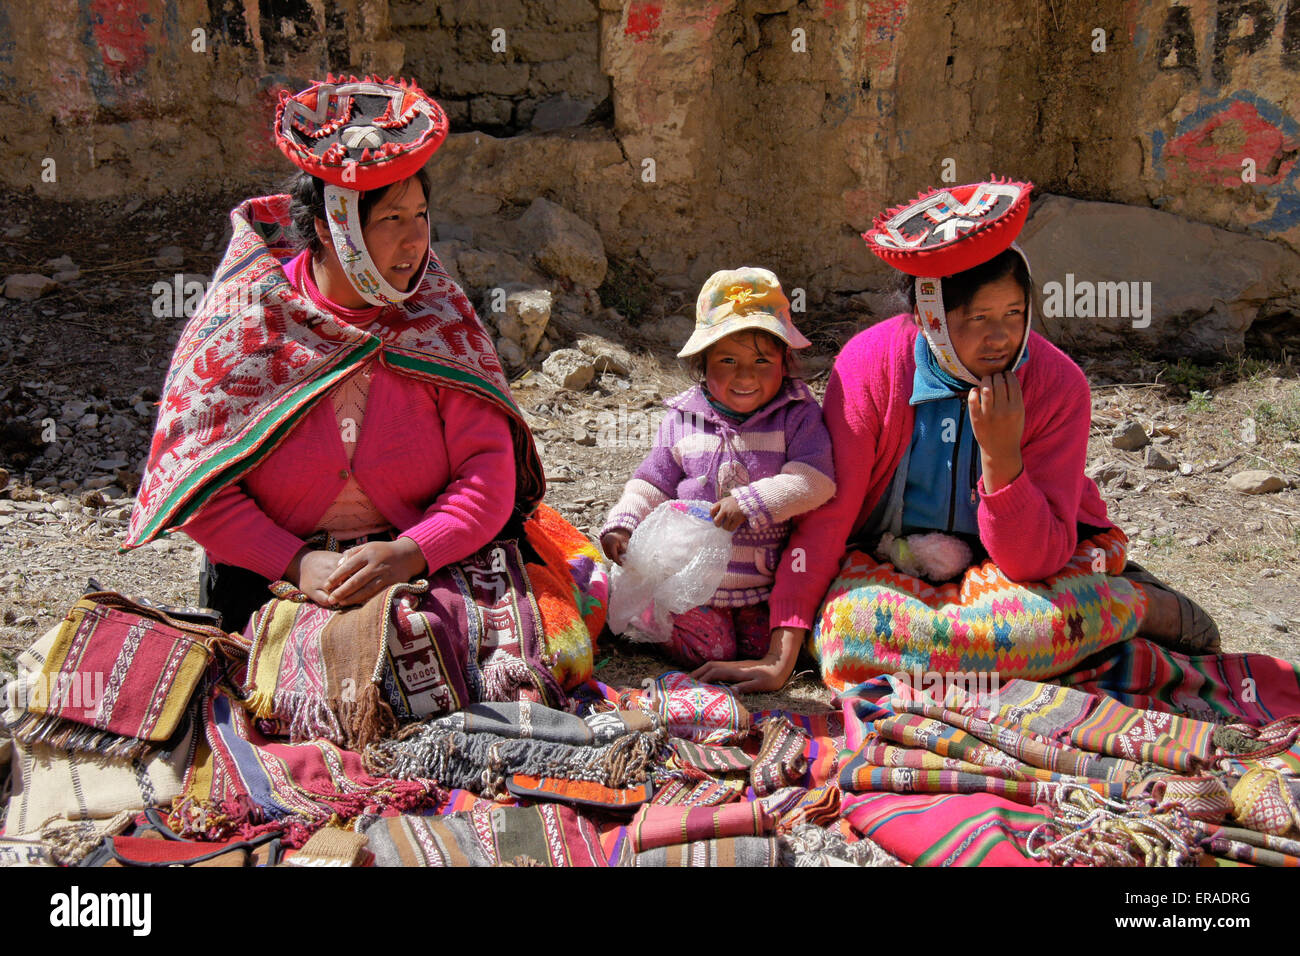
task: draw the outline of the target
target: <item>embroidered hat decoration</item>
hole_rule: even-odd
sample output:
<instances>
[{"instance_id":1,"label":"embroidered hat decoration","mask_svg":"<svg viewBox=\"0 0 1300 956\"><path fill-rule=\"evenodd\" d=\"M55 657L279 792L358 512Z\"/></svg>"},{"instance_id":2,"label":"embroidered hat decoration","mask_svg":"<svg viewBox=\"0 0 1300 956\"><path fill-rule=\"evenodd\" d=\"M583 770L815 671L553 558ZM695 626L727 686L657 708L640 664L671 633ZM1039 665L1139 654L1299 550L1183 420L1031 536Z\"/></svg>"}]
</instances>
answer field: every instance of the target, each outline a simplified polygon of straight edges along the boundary
<instances>
[{"instance_id":1,"label":"embroidered hat decoration","mask_svg":"<svg viewBox=\"0 0 1300 956\"><path fill-rule=\"evenodd\" d=\"M810 346L809 340L798 331L791 318L790 305L776 276L768 270L754 267L743 267L739 269L716 271L705 283L697 299L695 331L677 356L683 358L699 353L727 336L746 329L763 330L775 336L791 348L800 349Z\"/></svg>"},{"instance_id":2,"label":"embroidered hat decoration","mask_svg":"<svg viewBox=\"0 0 1300 956\"><path fill-rule=\"evenodd\" d=\"M871 251L887 263L913 276L944 277L964 271L991 259L1008 248L1020 233L1027 217L1032 184L996 179L991 181L933 190L922 194L913 202L891 209L875 218L872 229L862 235Z\"/></svg>"},{"instance_id":3,"label":"embroidered hat decoration","mask_svg":"<svg viewBox=\"0 0 1300 956\"><path fill-rule=\"evenodd\" d=\"M395 305L407 299L418 286L429 260L428 248L408 292L397 289L383 278L365 246L359 207L362 192L379 189L413 176L444 141L449 125L443 109L416 85L405 80L380 80L377 76L340 78L330 76L325 83L316 83L294 96L282 92L274 127L277 147L298 167L325 182L324 199L332 243L351 286L371 305Z\"/></svg>"},{"instance_id":4,"label":"embroidered hat decoration","mask_svg":"<svg viewBox=\"0 0 1300 956\"><path fill-rule=\"evenodd\" d=\"M892 266L915 277L916 305L922 331L938 366L958 380L977 385L981 381L958 358L950 336L942 293L942 279L981 265L1009 249L1015 250L1030 271L1027 258L1015 242L1027 219L1032 183L995 180L922 193L915 201L889 210L874 219L873 228L862 236L873 253ZM1009 368L1017 367L1024 355L1032 322L1032 301L1026 302L1026 325L1019 351Z\"/></svg>"}]
</instances>

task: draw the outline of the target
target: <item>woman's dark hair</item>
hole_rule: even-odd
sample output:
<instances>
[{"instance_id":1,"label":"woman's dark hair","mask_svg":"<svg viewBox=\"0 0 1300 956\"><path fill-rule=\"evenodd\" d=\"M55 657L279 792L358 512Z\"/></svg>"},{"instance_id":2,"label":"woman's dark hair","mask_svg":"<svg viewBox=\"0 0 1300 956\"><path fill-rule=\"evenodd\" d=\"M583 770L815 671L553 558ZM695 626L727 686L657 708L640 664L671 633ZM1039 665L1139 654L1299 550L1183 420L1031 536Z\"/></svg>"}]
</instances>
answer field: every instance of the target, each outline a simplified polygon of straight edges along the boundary
<instances>
[{"instance_id":1,"label":"woman's dark hair","mask_svg":"<svg viewBox=\"0 0 1300 956\"><path fill-rule=\"evenodd\" d=\"M800 378L803 374L797 356L787 343L766 330L750 328L734 334L751 336L751 345L757 353L760 339L781 351L785 378ZM682 364L690 377L698 381L704 381L706 374L708 353L713 346L709 347L682 360Z\"/></svg>"},{"instance_id":2,"label":"woman's dark hair","mask_svg":"<svg viewBox=\"0 0 1300 956\"><path fill-rule=\"evenodd\" d=\"M291 221L300 248L310 249L313 257L321 255L324 250L315 228L315 219L327 220L324 199L324 181L302 170L287 182L284 190L291 196L290 213ZM363 192L358 206L362 224L367 226L371 210L392 185L385 187ZM422 168L414 175L423 191L427 204L431 187L426 171Z\"/></svg>"},{"instance_id":3,"label":"woman's dark hair","mask_svg":"<svg viewBox=\"0 0 1300 956\"><path fill-rule=\"evenodd\" d=\"M946 313L967 306L980 288L986 284L1012 275L1024 291L1027 305L1033 298L1035 291L1024 259L1014 250L1009 248L990 260L970 269L941 280L944 309ZM902 273L899 283L899 289L906 297L909 310L915 313L916 305L915 277Z\"/></svg>"}]
</instances>

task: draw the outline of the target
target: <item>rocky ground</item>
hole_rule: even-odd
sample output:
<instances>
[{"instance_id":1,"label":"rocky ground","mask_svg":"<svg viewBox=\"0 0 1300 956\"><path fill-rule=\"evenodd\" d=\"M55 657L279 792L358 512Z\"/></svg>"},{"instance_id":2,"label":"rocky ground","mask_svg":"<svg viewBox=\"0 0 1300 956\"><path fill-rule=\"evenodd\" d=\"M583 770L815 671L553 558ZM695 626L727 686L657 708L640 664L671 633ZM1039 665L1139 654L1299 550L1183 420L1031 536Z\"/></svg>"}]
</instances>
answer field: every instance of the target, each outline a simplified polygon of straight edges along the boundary
<instances>
[{"instance_id":1,"label":"rocky ground","mask_svg":"<svg viewBox=\"0 0 1300 956\"><path fill-rule=\"evenodd\" d=\"M170 351L184 319L161 315L159 282L205 280L218 260L230 197L203 196L116 208L50 206L0 198L0 275L44 275L6 287L0 307L0 499L0 667L59 618L93 578L105 587L167 603L194 603L199 549L181 534L127 554L118 554ZM1217 367L1151 362L1136 354L1078 357L1093 384L1093 426L1088 461L1117 522L1133 538L1133 559L1199 601L1219 622L1226 650L1259 652L1300 661L1300 381L1293 358L1280 352L1267 358L1239 358ZM592 535L653 438L658 404L687 384L672 358L685 300L655 297L645 277L613 263L602 281L581 261L600 293L564 279L538 259L556 305L527 365L516 367L515 394L542 446L550 486L547 502ZM843 303L841 312L808 316L815 348L805 367L818 392L837 346L870 319L869 296ZM614 640L598 649L598 677L614 683L634 683L666 669L662 661L638 648ZM541 306L522 285L496 330L527 347ZM830 699L811 671L804 671L781 693L756 699L754 705L805 708ZM463 233L444 245L462 267L501 252L470 248ZM492 290L473 289L476 304Z\"/></svg>"}]
</instances>

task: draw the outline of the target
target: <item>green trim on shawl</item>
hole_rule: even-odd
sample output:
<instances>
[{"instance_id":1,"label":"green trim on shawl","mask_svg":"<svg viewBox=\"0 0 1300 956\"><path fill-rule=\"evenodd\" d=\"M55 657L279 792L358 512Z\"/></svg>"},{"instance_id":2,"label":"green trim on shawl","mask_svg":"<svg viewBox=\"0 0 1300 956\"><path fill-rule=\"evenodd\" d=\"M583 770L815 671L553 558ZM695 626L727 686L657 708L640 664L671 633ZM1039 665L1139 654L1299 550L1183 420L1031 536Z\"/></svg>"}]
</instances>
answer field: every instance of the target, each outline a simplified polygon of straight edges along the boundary
<instances>
[{"instance_id":1,"label":"green trim on shawl","mask_svg":"<svg viewBox=\"0 0 1300 956\"><path fill-rule=\"evenodd\" d=\"M268 409L262 421L250 428L247 434L222 454L206 460L159 508L156 518L141 530L141 541L146 542L155 536L171 533L163 527L179 527L218 493L258 465L274 451L294 427L313 409L319 397L362 364L380 345L377 338L358 347L355 360L342 362L332 370L304 385L298 392L289 394L279 404ZM124 553L132 549L122 545L117 552Z\"/></svg>"},{"instance_id":2,"label":"green trim on shawl","mask_svg":"<svg viewBox=\"0 0 1300 956\"><path fill-rule=\"evenodd\" d=\"M429 360L414 357L392 349L384 350L381 360L391 367L421 374L430 374L439 378L470 385L476 390L486 392L507 405L522 419L518 407L509 393L503 393L488 381L469 372Z\"/></svg>"}]
</instances>

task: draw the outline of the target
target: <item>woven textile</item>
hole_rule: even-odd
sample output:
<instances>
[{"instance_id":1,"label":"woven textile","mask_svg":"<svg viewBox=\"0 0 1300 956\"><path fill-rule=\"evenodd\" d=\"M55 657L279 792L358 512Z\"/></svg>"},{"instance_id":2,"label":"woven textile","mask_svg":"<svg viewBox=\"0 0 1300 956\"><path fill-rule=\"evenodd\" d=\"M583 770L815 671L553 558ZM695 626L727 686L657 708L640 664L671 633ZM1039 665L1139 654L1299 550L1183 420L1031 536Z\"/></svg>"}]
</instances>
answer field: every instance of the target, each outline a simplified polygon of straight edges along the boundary
<instances>
[{"instance_id":1,"label":"woven textile","mask_svg":"<svg viewBox=\"0 0 1300 956\"><path fill-rule=\"evenodd\" d=\"M249 707L258 718L276 718L294 742L322 738L356 751L394 732L399 721L456 711L473 701L535 700L563 704L565 695L543 657L546 637L532 585L538 576L527 574L518 544L504 539L492 543L460 563L440 569L426 580L392 586L360 608L324 609L295 592L292 599L273 599L253 616L247 633L252 643L245 690ZM572 585L561 596L572 603Z\"/></svg>"},{"instance_id":2,"label":"woven textile","mask_svg":"<svg viewBox=\"0 0 1300 956\"><path fill-rule=\"evenodd\" d=\"M860 551L849 552L827 594L809 642L821 665L824 682L838 691L877 675L917 669L927 673L992 672L1005 680L1015 677L1042 678L1064 673L1091 654L1134 636L1145 611L1145 599L1132 583L1118 575L1124 567L1127 542L1122 532L1115 528L1080 543L1066 567L1041 583L1018 583L1008 580L990 559L968 570L959 581L936 585L906 575ZM1092 570L1098 557L1104 557L1106 571Z\"/></svg>"},{"instance_id":3,"label":"woven textile","mask_svg":"<svg viewBox=\"0 0 1300 956\"><path fill-rule=\"evenodd\" d=\"M1277 771L1257 767L1250 770L1238 780L1231 792L1232 814L1236 822L1244 827L1261 833L1279 836L1290 836L1300 834L1300 808L1290 786L1297 782Z\"/></svg>"},{"instance_id":4,"label":"woven textile","mask_svg":"<svg viewBox=\"0 0 1300 956\"><path fill-rule=\"evenodd\" d=\"M1061 676L1061 683L1094 694L1104 694L1138 709L1169 711L1208 721L1231 719L1258 726L1300 712L1300 667L1283 660L1259 654L1182 655L1140 637L1111 648L1107 653L1087 662L1087 666Z\"/></svg>"},{"instance_id":5,"label":"woven textile","mask_svg":"<svg viewBox=\"0 0 1300 956\"><path fill-rule=\"evenodd\" d=\"M703 743L729 744L744 738L750 732L751 716L729 687L699 682L684 673L674 671L663 674L651 683L648 693L640 699L640 706L661 719L671 736Z\"/></svg>"},{"instance_id":6,"label":"woven textile","mask_svg":"<svg viewBox=\"0 0 1300 956\"><path fill-rule=\"evenodd\" d=\"M397 722L390 706L382 700L376 682L383 673L387 633L391 625L390 608L410 587L397 584L360 607L331 610L306 600L274 599L255 612L245 632L251 642L245 687L246 705L258 719L275 718L293 742L322 738L353 750L396 730ZM458 667L451 672L460 677Z\"/></svg>"},{"instance_id":7,"label":"woven textile","mask_svg":"<svg viewBox=\"0 0 1300 956\"><path fill-rule=\"evenodd\" d=\"M1109 697L1099 697L1090 714L1070 731L1070 741L1079 748L1141 762L1150 762L1179 771L1191 770L1207 761L1213 753L1213 724L1155 711L1137 710Z\"/></svg>"},{"instance_id":8,"label":"woven textile","mask_svg":"<svg viewBox=\"0 0 1300 956\"><path fill-rule=\"evenodd\" d=\"M178 834L212 841L233 836L251 837L278 830L286 847L298 847L325 823L343 823L361 814L391 809L400 811L435 807L446 795L430 780L398 780L373 777L364 772L360 755L323 740L297 744L278 743L263 736L246 712L218 686L203 700L202 717L204 740L186 774L183 797L175 805L167 823Z\"/></svg>"},{"instance_id":9,"label":"woven textile","mask_svg":"<svg viewBox=\"0 0 1300 956\"><path fill-rule=\"evenodd\" d=\"M405 815L380 818L363 824L378 866L492 866L497 865L608 866L596 826L567 807L545 804L527 808L498 807L427 817Z\"/></svg>"},{"instance_id":10,"label":"woven textile","mask_svg":"<svg viewBox=\"0 0 1300 956\"><path fill-rule=\"evenodd\" d=\"M40 641L44 658L38 671L25 674L21 690L15 685L14 718L8 729L17 740L116 756L139 756L149 747L173 737L211 657L206 642L225 639L219 630L183 624L110 592L92 594L74 604L56 630L52 642Z\"/></svg>"},{"instance_id":11,"label":"woven textile","mask_svg":"<svg viewBox=\"0 0 1300 956\"><path fill-rule=\"evenodd\" d=\"M1288 839L1237 827L1209 825L1207 848L1218 857L1267 866L1300 867L1300 840Z\"/></svg>"},{"instance_id":12,"label":"woven textile","mask_svg":"<svg viewBox=\"0 0 1300 956\"><path fill-rule=\"evenodd\" d=\"M684 809L673 807L647 806L639 809L629 828L632 850L636 853L672 844L684 844L702 840L741 836L763 836L773 831L773 822L762 805L758 803L739 803L716 807L695 807Z\"/></svg>"},{"instance_id":13,"label":"woven textile","mask_svg":"<svg viewBox=\"0 0 1300 956\"><path fill-rule=\"evenodd\" d=\"M282 263L293 254L287 194L249 200L231 212L233 234L212 288L177 344L125 547L138 547L164 531L180 525L222 488L235 482L274 446L335 384L378 353L380 362L398 373L475 394L499 407L511 421L516 453L517 497L526 514L543 498L544 478L531 434L515 404L490 339L465 296L432 256L419 288L403 304L387 306L366 330L357 329L318 308L287 279Z\"/></svg>"},{"instance_id":14,"label":"woven textile","mask_svg":"<svg viewBox=\"0 0 1300 956\"><path fill-rule=\"evenodd\" d=\"M164 748L150 750L137 757L105 757L15 741L10 794L4 829L9 836L40 835L51 843L60 862L70 862L90 851L103 836L123 831L137 812L150 807L166 806L182 794L184 777L195 753L195 721L189 718L177 739Z\"/></svg>"},{"instance_id":15,"label":"woven textile","mask_svg":"<svg viewBox=\"0 0 1300 956\"><path fill-rule=\"evenodd\" d=\"M1046 809L1021 805L999 796L981 793L964 794L941 794L845 793L842 812L852 828L910 866L1028 866L1046 865L1029 857L1026 847L1030 832L1051 818Z\"/></svg>"},{"instance_id":16,"label":"woven textile","mask_svg":"<svg viewBox=\"0 0 1300 956\"><path fill-rule=\"evenodd\" d=\"M768 867L780 865L781 853L777 838L751 836L704 840L691 843L667 845L635 854L630 865L638 867Z\"/></svg>"},{"instance_id":17,"label":"woven textile","mask_svg":"<svg viewBox=\"0 0 1300 956\"><path fill-rule=\"evenodd\" d=\"M786 865L802 867L855 866L876 867L903 866L902 862L870 840L864 839L848 842L838 827L823 827L804 823L796 826L781 840L782 848L791 859Z\"/></svg>"},{"instance_id":18,"label":"woven textile","mask_svg":"<svg viewBox=\"0 0 1300 956\"><path fill-rule=\"evenodd\" d=\"M609 593L609 576L596 549L584 535L546 504L539 504L535 514L523 524L527 540L543 563L529 562L526 567L543 625L545 655L556 678L567 691L590 678L593 668L593 647L605 624Z\"/></svg>"},{"instance_id":19,"label":"woven textile","mask_svg":"<svg viewBox=\"0 0 1300 956\"><path fill-rule=\"evenodd\" d=\"M667 752L663 731L631 731L604 746L576 746L564 743L503 736L486 732L468 733L456 728L462 723L453 716L410 728L400 739L386 740L365 750L366 767L374 774L399 779L433 779L450 789L466 789L488 796L505 793L513 777L517 787L536 795L559 794L561 788L539 786L542 780L563 780L595 784L613 791L611 805L620 807L645 800L649 792L645 787L660 769ZM575 787L571 792L583 794L584 802L599 802L600 789Z\"/></svg>"},{"instance_id":20,"label":"woven textile","mask_svg":"<svg viewBox=\"0 0 1300 956\"><path fill-rule=\"evenodd\" d=\"M809 742L807 735L783 715L773 715L761 722L762 741L750 771L752 788L757 797L766 796L803 779L807 766L806 747Z\"/></svg>"}]
</instances>

